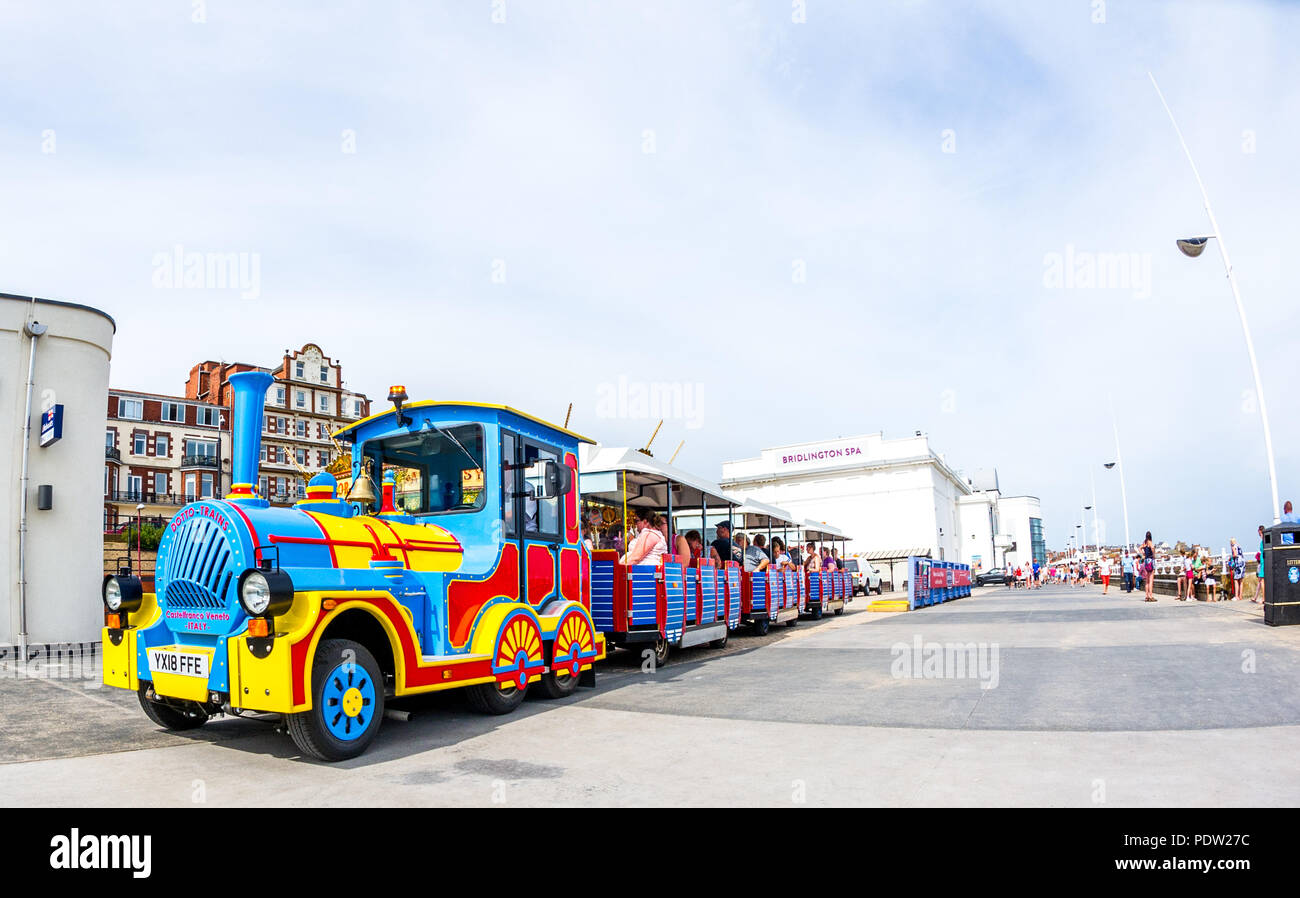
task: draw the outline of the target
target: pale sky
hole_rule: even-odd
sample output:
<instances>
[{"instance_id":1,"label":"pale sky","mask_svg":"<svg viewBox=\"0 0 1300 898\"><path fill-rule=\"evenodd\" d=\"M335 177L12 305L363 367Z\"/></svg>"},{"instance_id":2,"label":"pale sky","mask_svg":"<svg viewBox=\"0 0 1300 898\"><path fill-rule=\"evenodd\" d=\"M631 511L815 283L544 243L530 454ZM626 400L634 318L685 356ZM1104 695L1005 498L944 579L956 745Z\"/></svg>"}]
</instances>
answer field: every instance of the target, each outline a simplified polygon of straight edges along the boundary
<instances>
[{"instance_id":1,"label":"pale sky","mask_svg":"<svg viewBox=\"0 0 1300 898\"><path fill-rule=\"evenodd\" d=\"M620 385L673 384L694 401L670 412L654 448L703 476L719 478L721 462L786 443L882 430L888 438L921 430L958 470L997 467L1005 492L1040 496L1049 545L1059 548L1089 499L1091 470L1107 539L1123 540L1120 502L1108 397L1114 395L1134 538L1252 543L1270 508L1261 429L1242 332L1217 246L1195 261L1178 255L1173 239L1210 230L1195 181L1146 72L1155 73L1194 153L1233 258L1266 387L1283 499L1299 499L1300 390L1295 390L1297 308L1281 264L1300 239L1296 217L1300 6L1257 2L659 2L175 3L6 3L0 6L0 142L5 214L0 217L0 291L88 303L115 316L114 387L179 393L191 364L210 357L270 364L310 340L343 362L348 385L382 401L388 383L405 383L412 397L500 401L559 422L573 401L572 427L612 445L644 443L656 421L608 399ZM160 258L182 253L244 253L257 283L166 288ZM1052 266L1136 253L1136 278L1096 288L1052 276Z\"/></svg>"}]
</instances>

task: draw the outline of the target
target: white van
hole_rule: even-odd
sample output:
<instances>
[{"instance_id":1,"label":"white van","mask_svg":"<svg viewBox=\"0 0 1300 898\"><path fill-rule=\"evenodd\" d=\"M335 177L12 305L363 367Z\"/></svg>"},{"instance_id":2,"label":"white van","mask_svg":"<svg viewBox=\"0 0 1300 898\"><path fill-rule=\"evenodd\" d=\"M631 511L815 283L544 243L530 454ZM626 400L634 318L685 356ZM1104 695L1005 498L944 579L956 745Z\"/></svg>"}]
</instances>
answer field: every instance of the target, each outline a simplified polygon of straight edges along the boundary
<instances>
[{"instance_id":1,"label":"white van","mask_svg":"<svg viewBox=\"0 0 1300 898\"><path fill-rule=\"evenodd\" d=\"M844 560L844 570L852 575L853 595L861 594L866 595L874 591L877 595L881 595L881 576L879 570L869 561L855 557L851 557Z\"/></svg>"}]
</instances>

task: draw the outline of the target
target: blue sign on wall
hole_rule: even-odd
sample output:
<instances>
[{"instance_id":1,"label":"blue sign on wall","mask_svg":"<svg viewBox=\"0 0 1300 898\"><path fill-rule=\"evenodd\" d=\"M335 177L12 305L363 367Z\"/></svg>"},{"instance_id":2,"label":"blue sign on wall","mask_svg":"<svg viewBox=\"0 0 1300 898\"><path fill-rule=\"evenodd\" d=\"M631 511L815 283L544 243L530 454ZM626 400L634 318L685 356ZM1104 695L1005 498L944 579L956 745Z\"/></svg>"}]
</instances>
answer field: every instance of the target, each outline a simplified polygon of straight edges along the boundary
<instances>
[{"instance_id":1,"label":"blue sign on wall","mask_svg":"<svg viewBox=\"0 0 1300 898\"><path fill-rule=\"evenodd\" d=\"M46 447L58 441L62 437L64 408L62 404L56 404L42 413L40 440L39 446Z\"/></svg>"}]
</instances>

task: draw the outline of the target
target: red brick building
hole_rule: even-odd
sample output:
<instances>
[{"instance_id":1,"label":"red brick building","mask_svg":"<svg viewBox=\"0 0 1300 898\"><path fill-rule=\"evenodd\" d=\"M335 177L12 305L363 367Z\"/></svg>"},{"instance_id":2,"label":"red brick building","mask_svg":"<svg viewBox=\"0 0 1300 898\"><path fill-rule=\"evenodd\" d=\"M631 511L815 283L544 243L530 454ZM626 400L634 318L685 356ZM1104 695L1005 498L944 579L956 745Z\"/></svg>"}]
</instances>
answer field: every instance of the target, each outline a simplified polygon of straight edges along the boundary
<instances>
[{"instance_id":1,"label":"red brick building","mask_svg":"<svg viewBox=\"0 0 1300 898\"><path fill-rule=\"evenodd\" d=\"M325 355L318 345L309 343L296 352L286 349L277 367L263 367L246 363L200 362L191 369L185 396L231 408L234 396L228 381L230 374L253 370L268 371L276 380L268 391L263 425L262 456L259 466L259 492L275 503L292 503L305 495L304 471L310 476L329 467L339 455L330 433L370 414L370 401L365 395L346 389L340 363Z\"/></svg>"},{"instance_id":2,"label":"red brick building","mask_svg":"<svg viewBox=\"0 0 1300 898\"><path fill-rule=\"evenodd\" d=\"M230 479L230 438L229 411L216 404L191 398L117 389L109 389L105 438L104 495L104 526L106 530L122 526L137 515L137 505L147 506L138 513L146 518L171 516L181 505L198 498L224 494Z\"/></svg>"}]
</instances>

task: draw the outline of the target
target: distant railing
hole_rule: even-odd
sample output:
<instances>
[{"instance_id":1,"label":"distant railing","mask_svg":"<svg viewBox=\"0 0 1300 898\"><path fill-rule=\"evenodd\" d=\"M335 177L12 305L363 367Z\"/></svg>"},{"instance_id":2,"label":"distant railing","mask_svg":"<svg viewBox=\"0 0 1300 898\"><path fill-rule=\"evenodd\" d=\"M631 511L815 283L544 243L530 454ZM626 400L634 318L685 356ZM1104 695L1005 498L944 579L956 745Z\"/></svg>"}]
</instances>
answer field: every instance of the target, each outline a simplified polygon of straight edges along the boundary
<instances>
[{"instance_id":1,"label":"distant railing","mask_svg":"<svg viewBox=\"0 0 1300 898\"><path fill-rule=\"evenodd\" d=\"M136 523L136 516L119 515L115 519L105 512L103 520L103 533L108 534L116 534L125 532ZM144 516L140 518L141 524L145 526L164 527L170 518L157 515L152 516Z\"/></svg>"},{"instance_id":2,"label":"distant railing","mask_svg":"<svg viewBox=\"0 0 1300 898\"><path fill-rule=\"evenodd\" d=\"M106 460L121 461L121 454L118 448L105 446L105 456Z\"/></svg>"},{"instance_id":3,"label":"distant railing","mask_svg":"<svg viewBox=\"0 0 1300 898\"><path fill-rule=\"evenodd\" d=\"M217 468L218 464L215 455L196 454L187 454L183 456L181 467L204 467Z\"/></svg>"},{"instance_id":4,"label":"distant railing","mask_svg":"<svg viewBox=\"0 0 1300 898\"><path fill-rule=\"evenodd\" d=\"M198 500L199 496L183 494L161 494L136 491L113 491L107 497L109 501L179 506Z\"/></svg>"}]
</instances>

